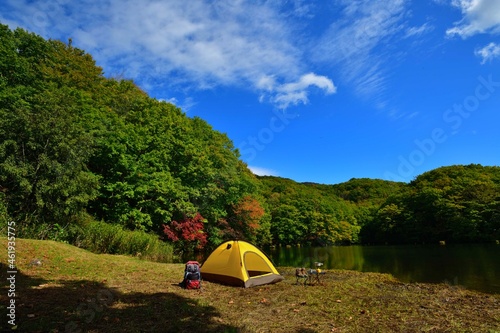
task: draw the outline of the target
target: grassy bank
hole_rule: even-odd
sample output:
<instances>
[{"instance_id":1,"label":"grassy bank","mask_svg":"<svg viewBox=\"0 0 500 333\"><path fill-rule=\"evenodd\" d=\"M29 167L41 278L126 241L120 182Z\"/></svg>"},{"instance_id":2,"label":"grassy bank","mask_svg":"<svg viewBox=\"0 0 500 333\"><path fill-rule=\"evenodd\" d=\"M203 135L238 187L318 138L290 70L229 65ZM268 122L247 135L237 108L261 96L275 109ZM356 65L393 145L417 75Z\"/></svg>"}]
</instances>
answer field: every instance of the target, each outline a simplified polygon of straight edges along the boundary
<instances>
[{"instance_id":1,"label":"grassy bank","mask_svg":"<svg viewBox=\"0 0 500 333\"><path fill-rule=\"evenodd\" d=\"M248 289L224 286L204 281L202 291L184 290L178 287L183 271L183 265L154 263L129 257L104 254L98 255L63 243L17 239L16 244L16 320L18 332L156 332L192 331L205 332L466 332L500 332L500 295L489 295L445 285L402 283L388 275L331 270L327 272L322 285L304 286L296 285L293 268L278 268L286 280L278 284ZM0 300L3 314L8 300L8 287L2 285ZM7 248L0 257L2 281L7 270ZM8 328L6 316L2 315L0 328ZM3 250L7 243L6 238L0 238Z\"/></svg>"},{"instance_id":2,"label":"grassy bank","mask_svg":"<svg viewBox=\"0 0 500 333\"><path fill-rule=\"evenodd\" d=\"M160 262L172 262L174 257L174 250L172 244L161 241L157 235L138 230L131 231L126 229L119 225L94 220L89 216L82 219L79 223L75 223L62 227L57 224L24 225L16 226L16 233L19 237L32 239L53 240L71 244L95 253L114 254L120 254L138 257L142 259ZM2 219L0 210L0 222L0 235L7 235L7 223L8 219Z\"/></svg>"}]
</instances>

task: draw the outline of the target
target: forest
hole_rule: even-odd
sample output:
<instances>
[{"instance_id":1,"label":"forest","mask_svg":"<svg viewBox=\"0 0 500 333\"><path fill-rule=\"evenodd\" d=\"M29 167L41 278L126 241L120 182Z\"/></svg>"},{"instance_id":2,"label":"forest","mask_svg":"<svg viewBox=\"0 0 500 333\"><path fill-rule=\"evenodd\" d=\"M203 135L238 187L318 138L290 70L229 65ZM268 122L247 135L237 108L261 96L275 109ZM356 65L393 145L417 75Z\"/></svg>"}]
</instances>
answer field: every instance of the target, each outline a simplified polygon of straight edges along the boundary
<instances>
[{"instance_id":1,"label":"forest","mask_svg":"<svg viewBox=\"0 0 500 333\"><path fill-rule=\"evenodd\" d=\"M0 229L5 230L8 221L15 221L18 237L57 240L80 244L82 236L94 229L97 234L109 226L149 235L178 249L201 250L232 238L244 239L259 245L330 244L373 244L455 242L491 242L500 239L500 167L474 164L446 166L423 173L407 184L376 179L353 179L341 184L300 183L285 178L255 176L241 159L240 154L226 134L215 131L204 119L188 117L178 106L150 97L131 80L107 77L89 53L61 41L49 40L21 29L12 30L0 24Z\"/></svg>"}]
</instances>

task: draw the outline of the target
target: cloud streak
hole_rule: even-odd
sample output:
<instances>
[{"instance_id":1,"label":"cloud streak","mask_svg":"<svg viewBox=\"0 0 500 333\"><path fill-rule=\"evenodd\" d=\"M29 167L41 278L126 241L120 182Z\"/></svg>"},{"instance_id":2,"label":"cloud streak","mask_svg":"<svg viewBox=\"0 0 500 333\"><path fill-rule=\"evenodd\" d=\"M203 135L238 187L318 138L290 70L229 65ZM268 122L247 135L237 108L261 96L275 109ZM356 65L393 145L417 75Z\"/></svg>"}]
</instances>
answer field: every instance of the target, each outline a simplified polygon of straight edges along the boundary
<instances>
[{"instance_id":1,"label":"cloud streak","mask_svg":"<svg viewBox=\"0 0 500 333\"><path fill-rule=\"evenodd\" d=\"M429 24L430 23L426 23L422 25L417 27L411 27L406 30L405 37L407 38L416 36L420 36L424 34L428 33L434 30L434 27Z\"/></svg>"},{"instance_id":2,"label":"cloud streak","mask_svg":"<svg viewBox=\"0 0 500 333\"><path fill-rule=\"evenodd\" d=\"M402 0L375 1L363 0L350 1L344 0L339 2L342 8L340 18L330 24L314 49L313 56L317 61L335 65L339 68L343 79L354 87L360 95L372 97L378 95L383 92L386 84L386 74L382 65L390 52L386 48L391 39L402 31L403 27L402 21L404 16L406 1ZM423 33L426 28L419 29L409 33L415 35Z\"/></svg>"}]
</instances>

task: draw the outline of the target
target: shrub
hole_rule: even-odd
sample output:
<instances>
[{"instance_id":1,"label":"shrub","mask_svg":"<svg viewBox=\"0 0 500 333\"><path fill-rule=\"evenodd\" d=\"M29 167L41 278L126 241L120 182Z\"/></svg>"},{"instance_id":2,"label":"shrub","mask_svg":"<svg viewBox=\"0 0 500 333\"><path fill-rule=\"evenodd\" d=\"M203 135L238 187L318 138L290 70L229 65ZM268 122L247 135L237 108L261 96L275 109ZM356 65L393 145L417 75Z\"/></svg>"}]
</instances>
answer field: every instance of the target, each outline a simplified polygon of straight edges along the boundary
<instances>
[{"instance_id":1,"label":"shrub","mask_svg":"<svg viewBox=\"0 0 500 333\"><path fill-rule=\"evenodd\" d=\"M4 194L0 192L0 229L1 235L7 235L7 229L8 223L10 220L10 218L7 211L7 207L4 198Z\"/></svg>"},{"instance_id":2,"label":"shrub","mask_svg":"<svg viewBox=\"0 0 500 333\"><path fill-rule=\"evenodd\" d=\"M78 234L73 234L71 242L72 244L96 253L100 253L130 255L149 260L164 262L171 262L173 259L173 248L171 244L163 242L158 236L141 231L132 231L123 229L121 226L102 222L92 221L80 227Z\"/></svg>"}]
</instances>

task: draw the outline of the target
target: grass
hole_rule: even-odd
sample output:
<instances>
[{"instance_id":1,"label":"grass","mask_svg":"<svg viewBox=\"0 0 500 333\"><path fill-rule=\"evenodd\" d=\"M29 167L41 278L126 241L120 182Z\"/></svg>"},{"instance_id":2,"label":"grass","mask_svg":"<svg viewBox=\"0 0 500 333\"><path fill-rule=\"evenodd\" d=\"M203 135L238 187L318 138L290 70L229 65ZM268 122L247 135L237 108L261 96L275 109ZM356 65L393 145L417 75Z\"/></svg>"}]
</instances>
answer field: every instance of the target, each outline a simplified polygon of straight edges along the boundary
<instances>
[{"instance_id":1,"label":"grass","mask_svg":"<svg viewBox=\"0 0 500 333\"><path fill-rule=\"evenodd\" d=\"M17 332L171 332L186 331L209 332L295 332L299 333L328 332L500 332L500 295L475 292L448 285L403 283L388 275L336 270L327 271L321 284L309 286L295 285L294 268L277 268L286 277L282 283L247 289L225 286L204 281L202 290L183 290L178 286L183 274L183 264L165 264L145 261L132 257L93 253L59 242L16 239L16 262L18 270L16 277L16 314ZM3 286L0 292L0 307L4 310L8 300L8 287ZM7 268L7 248L0 257L2 281ZM6 317L2 315L0 328L9 328ZM6 238L0 238L4 248L7 243ZM37 265L35 259L39 259L42 265Z\"/></svg>"}]
</instances>

